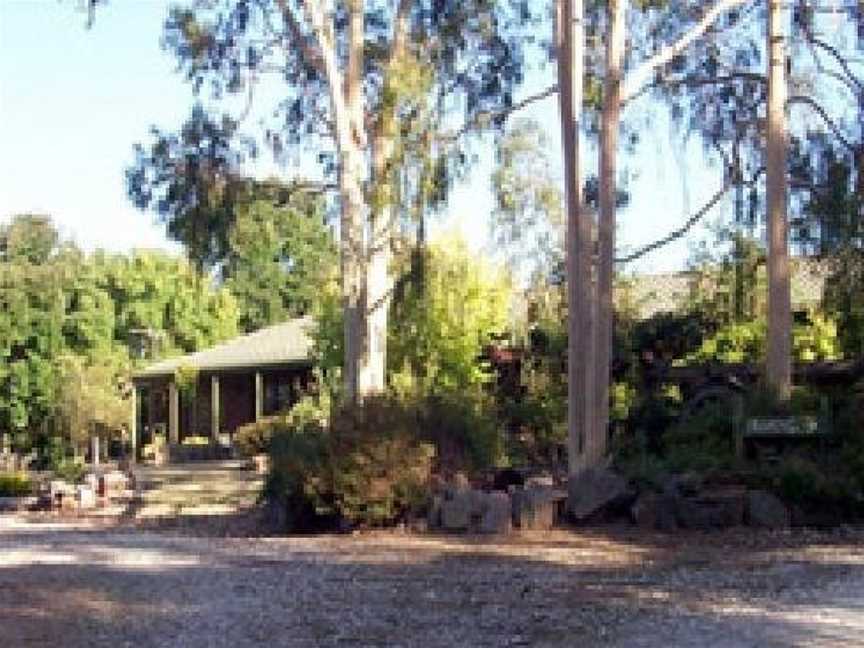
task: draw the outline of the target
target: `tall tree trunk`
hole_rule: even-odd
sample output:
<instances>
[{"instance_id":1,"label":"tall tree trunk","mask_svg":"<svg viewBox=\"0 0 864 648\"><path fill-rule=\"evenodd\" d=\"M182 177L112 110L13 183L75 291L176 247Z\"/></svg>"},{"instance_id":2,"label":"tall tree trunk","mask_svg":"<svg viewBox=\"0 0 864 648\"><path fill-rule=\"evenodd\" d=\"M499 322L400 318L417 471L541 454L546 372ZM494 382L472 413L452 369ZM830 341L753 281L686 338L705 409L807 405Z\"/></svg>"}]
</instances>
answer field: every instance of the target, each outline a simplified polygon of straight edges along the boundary
<instances>
[{"instance_id":1,"label":"tall tree trunk","mask_svg":"<svg viewBox=\"0 0 864 648\"><path fill-rule=\"evenodd\" d=\"M385 125L373 144L372 183L375 187L366 246L367 253L364 288L365 322L365 345L361 363L360 392L361 396L382 392L385 388L387 325L391 293L389 268L393 213L393 201L391 193L392 181L389 170L389 164L393 148L393 138Z\"/></svg>"},{"instance_id":2,"label":"tall tree trunk","mask_svg":"<svg viewBox=\"0 0 864 648\"><path fill-rule=\"evenodd\" d=\"M608 4L609 30L607 35L606 66L600 136L599 217L598 239L599 243L597 324L595 328L596 342L596 368L595 381L596 393L594 422L589 441L589 460L596 464L605 457L607 444L609 417L609 385L611 377L611 367L613 336L613 291L617 182L617 158L620 123L621 89L625 41L627 0L610 0Z\"/></svg>"},{"instance_id":3,"label":"tall tree trunk","mask_svg":"<svg viewBox=\"0 0 864 648\"><path fill-rule=\"evenodd\" d=\"M766 188L767 192L768 263L768 321L766 371L768 386L782 402L789 399L791 387L791 296L788 249L787 194L786 163L787 151L785 106L787 97L785 36L783 4L777 0L769 0L767 40L768 80Z\"/></svg>"},{"instance_id":4,"label":"tall tree trunk","mask_svg":"<svg viewBox=\"0 0 864 648\"><path fill-rule=\"evenodd\" d=\"M367 234L363 292L364 316L364 341L361 358L358 391L360 397L384 391L386 384L387 325L392 289L389 266L395 205L395 179L392 166L398 132L395 111L395 104L391 102L380 109L371 152L372 159L371 180L371 207ZM412 4L410 0L400 0L395 18L387 73L384 82L386 86L394 82L399 64L405 53L409 31L409 14ZM352 20L351 36L361 45L357 58L360 66L356 72L359 92L363 93L361 85L363 33L361 0L351 0L359 8ZM357 116L358 129L364 123L362 110Z\"/></svg>"},{"instance_id":5,"label":"tall tree trunk","mask_svg":"<svg viewBox=\"0 0 864 648\"><path fill-rule=\"evenodd\" d=\"M564 163L567 224L566 258L567 262L568 324L568 468L570 475L575 475L588 466L586 454L586 436L590 428L593 397L590 326L592 317L589 308L591 284L590 258L587 253L591 238L590 223L583 213L579 138L583 93L583 61L584 51L583 0L558 0L556 8L556 35L560 109Z\"/></svg>"},{"instance_id":6,"label":"tall tree trunk","mask_svg":"<svg viewBox=\"0 0 864 648\"><path fill-rule=\"evenodd\" d=\"M366 139L364 116L363 75L365 36L365 20L363 0L348 0L348 57L344 81L344 92L348 126L347 131L347 147L351 149L349 171L350 210L348 228L350 235L344 245L349 247L347 261L343 258L343 283L350 282L349 297L345 310L345 377L346 397L352 400L360 399L369 392L376 390L375 375L371 368L377 366L371 360L375 338L368 306L370 265L364 233L366 216L365 201L362 188L364 178ZM343 205L343 221L345 212Z\"/></svg>"}]
</instances>

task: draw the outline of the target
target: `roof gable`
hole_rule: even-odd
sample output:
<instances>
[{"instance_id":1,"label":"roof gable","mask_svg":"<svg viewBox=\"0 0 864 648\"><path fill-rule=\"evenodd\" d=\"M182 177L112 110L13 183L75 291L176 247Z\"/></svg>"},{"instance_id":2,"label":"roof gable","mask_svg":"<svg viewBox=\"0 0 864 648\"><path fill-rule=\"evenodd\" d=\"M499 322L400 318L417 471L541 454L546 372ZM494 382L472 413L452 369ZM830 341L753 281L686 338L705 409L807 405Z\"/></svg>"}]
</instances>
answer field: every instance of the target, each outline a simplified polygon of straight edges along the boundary
<instances>
[{"instance_id":1,"label":"roof gable","mask_svg":"<svg viewBox=\"0 0 864 648\"><path fill-rule=\"evenodd\" d=\"M135 373L135 377L151 377L173 375L179 367L190 367L203 371L213 371L281 364L308 363L312 361L312 350L313 346L312 331L315 322L309 317L304 317L267 327L197 352L160 361Z\"/></svg>"}]
</instances>

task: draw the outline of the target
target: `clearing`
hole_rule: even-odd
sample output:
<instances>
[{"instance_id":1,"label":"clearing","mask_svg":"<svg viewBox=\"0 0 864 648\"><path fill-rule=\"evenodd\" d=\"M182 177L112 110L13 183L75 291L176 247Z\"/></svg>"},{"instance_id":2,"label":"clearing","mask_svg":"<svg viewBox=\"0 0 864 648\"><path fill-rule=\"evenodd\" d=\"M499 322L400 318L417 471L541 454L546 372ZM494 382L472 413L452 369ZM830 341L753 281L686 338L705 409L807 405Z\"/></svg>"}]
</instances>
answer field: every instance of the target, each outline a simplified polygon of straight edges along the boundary
<instances>
[{"instance_id":1,"label":"clearing","mask_svg":"<svg viewBox=\"0 0 864 648\"><path fill-rule=\"evenodd\" d=\"M220 537L197 526L154 531L96 520L62 521L55 517L0 516L0 646L210 646L566 646L589 645L648 646L864 646L864 530L843 529L829 533L803 532L772 533L743 530L715 534L647 535L628 527L583 529L501 539L376 533L341 536L277 538Z\"/></svg>"}]
</instances>

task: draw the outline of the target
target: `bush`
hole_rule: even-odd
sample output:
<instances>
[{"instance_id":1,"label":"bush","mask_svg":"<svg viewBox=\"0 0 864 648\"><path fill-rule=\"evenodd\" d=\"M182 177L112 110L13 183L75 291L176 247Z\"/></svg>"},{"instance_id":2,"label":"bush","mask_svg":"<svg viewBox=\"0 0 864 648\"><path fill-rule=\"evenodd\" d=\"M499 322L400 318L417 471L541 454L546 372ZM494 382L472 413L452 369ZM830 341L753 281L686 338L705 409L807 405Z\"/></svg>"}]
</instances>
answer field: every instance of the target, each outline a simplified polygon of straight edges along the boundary
<instances>
[{"instance_id":1,"label":"bush","mask_svg":"<svg viewBox=\"0 0 864 648\"><path fill-rule=\"evenodd\" d=\"M287 414L269 417L241 426L235 431L234 444L241 456L249 458L259 454L265 454L269 452L272 439L281 433L309 429L318 430L326 426L329 413L329 402L317 396L305 396L298 401Z\"/></svg>"},{"instance_id":2,"label":"bush","mask_svg":"<svg viewBox=\"0 0 864 648\"><path fill-rule=\"evenodd\" d=\"M774 489L783 500L796 506L805 513L836 519L849 519L860 516L864 510L862 506L862 486L852 473L842 464L834 465L829 461L793 456L784 458L775 470L773 481Z\"/></svg>"},{"instance_id":3,"label":"bush","mask_svg":"<svg viewBox=\"0 0 864 648\"><path fill-rule=\"evenodd\" d=\"M14 497L25 496L31 494L33 490L33 485L28 475L23 472L7 472L5 473L0 473L0 496L5 497Z\"/></svg>"},{"instance_id":4,"label":"bush","mask_svg":"<svg viewBox=\"0 0 864 648\"><path fill-rule=\"evenodd\" d=\"M65 458L56 464L52 470L57 478L73 483L79 482L84 477L85 469L84 464L71 458Z\"/></svg>"},{"instance_id":5,"label":"bush","mask_svg":"<svg viewBox=\"0 0 864 648\"><path fill-rule=\"evenodd\" d=\"M257 421L243 425L237 428L234 435L234 446L242 457L250 458L256 455L268 452L272 438L277 430L284 429L285 425L285 416L280 416L263 418Z\"/></svg>"},{"instance_id":6,"label":"bush","mask_svg":"<svg viewBox=\"0 0 864 648\"><path fill-rule=\"evenodd\" d=\"M413 422L414 429L419 431L422 440L432 444L437 450L439 470L446 473L460 471L469 473L483 470L505 463L504 439L499 428L495 410L491 400L479 394L445 392L429 396L408 407L417 411L416 418Z\"/></svg>"},{"instance_id":7,"label":"bush","mask_svg":"<svg viewBox=\"0 0 864 648\"><path fill-rule=\"evenodd\" d=\"M434 454L432 446L421 442L417 434L417 410L388 397L366 398L362 405L337 408L328 426L321 426L299 417L274 435L270 442L271 469L266 486L266 495L286 509L288 529L296 531L315 530L320 520L342 520L353 525L380 525L392 522L424 503Z\"/></svg>"}]
</instances>

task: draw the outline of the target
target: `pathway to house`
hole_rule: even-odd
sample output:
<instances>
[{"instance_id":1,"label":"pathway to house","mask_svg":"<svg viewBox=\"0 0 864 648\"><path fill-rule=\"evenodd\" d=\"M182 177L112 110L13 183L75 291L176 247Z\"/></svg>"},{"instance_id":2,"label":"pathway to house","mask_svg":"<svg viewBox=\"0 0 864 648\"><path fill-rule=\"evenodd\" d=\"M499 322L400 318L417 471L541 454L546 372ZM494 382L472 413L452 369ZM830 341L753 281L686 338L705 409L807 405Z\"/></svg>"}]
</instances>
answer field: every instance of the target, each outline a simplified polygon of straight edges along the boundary
<instances>
[{"instance_id":1,"label":"pathway to house","mask_svg":"<svg viewBox=\"0 0 864 648\"><path fill-rule=\"evenodd\" d=\"M580 646L864 646L864 531L847 530L826 534L773 534L738 531L714 535L640 536L631 528L603 528L499 540L376 533L351 536L263 538L222 537L183 527L155 532L131 526L110 526L92 520L73 522L0 515L0 646L192 646Z\"/></svg>"}]
</instances>

